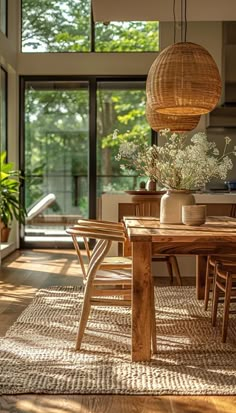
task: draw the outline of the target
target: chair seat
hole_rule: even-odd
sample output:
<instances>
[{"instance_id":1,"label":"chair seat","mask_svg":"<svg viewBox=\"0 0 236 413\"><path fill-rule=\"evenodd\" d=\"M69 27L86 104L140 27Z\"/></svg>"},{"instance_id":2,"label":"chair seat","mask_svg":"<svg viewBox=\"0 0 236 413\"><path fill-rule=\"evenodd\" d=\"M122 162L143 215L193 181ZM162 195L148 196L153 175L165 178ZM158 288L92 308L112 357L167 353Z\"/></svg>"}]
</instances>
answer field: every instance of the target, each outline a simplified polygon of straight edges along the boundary
<instances>
[{"instance_id":1,"label":"chair seat","mask_svg":"<svg viewBox=\"0 0 236 413\"><path fill-rule=\"evenodd\" d=\"M105 258L102 264L102 266L109 267L109 265L112 267L116 266L120 266L123 268L131 268L132 264L132 260L131 257L123 257L115 256L111 256Z\"/></svg>"},{"instance_id":2,"label":"chair seat","mask_svg":"<svg viewBox=\"0 0 236 413\"><path fill-rule=\"evenodd\" d=\"M97 284L95 285L103 284L116 285L117 282L124 284L131 284L132 276L130 272L121 269L116 271L115 270L111 271L106 271L98 270L95 276L94 281L94 285Z\"/></svg>"}]
</instances>

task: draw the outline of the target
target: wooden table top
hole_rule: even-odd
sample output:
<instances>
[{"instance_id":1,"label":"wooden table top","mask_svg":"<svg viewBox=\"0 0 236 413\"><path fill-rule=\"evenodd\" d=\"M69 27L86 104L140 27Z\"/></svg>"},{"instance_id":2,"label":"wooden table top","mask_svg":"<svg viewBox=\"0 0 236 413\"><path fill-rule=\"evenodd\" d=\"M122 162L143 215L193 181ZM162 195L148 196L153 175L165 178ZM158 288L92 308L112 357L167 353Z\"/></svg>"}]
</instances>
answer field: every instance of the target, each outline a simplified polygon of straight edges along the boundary
<instances>
[{"instance_id":1,"label":"wooden table top","mask_svg":"<svg viewBox=\"0 0 236 413\"><path fill-rule=\"evenodd\" d=\"M192 242L196 239L199 243L199 239L210 242L215 241L213 242L222 241L222 237L226 241L236 242L236 219L234 218L223 216L216 216L214 217L207 217L206 223L200 226L192 226L169 224L160 224L159 218L153 217L124 217L124 221L130 241L140 241L165 242Z\"/></svg>"}]
</instances>

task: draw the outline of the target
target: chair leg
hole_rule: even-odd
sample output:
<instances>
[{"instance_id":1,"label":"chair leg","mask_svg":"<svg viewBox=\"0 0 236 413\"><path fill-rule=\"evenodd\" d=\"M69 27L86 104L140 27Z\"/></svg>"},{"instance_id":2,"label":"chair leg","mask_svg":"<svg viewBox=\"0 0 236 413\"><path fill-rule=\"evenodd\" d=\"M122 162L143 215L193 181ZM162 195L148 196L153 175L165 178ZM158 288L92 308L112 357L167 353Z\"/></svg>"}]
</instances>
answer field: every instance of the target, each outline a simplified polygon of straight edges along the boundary
<instances>
[{"instance_id":1,"label":"chair leg","mask_svg":"<svg viewBox=\"0 0 236 413\"><path fill-rule=\"evenodd\" d=\"M217 285L217 278L215 278L213 294L212 314L212 326L215 326L216 324L217 311L219 298L219 289ZM217 275L214 276L217 277Z\"/></svg>"},{"instance_id":2,"label":"chair leg","mask_svg":"<svg viewBox=\"0 0 236 413\"><path fill-rule=\"evenodd\" d=\"M177 280L177 284L180 286L182 285L182 281L180 272L178 262L176 256L169 256L172 267L172 270L175 274Z\"/></svg>"},{"instance_id":3,"label":"chair leg","mask_svg":"<svg viewBox=\"0 0 236 413\"><path fill-rule=\"evenodd\" d=\"M88 286L87 284L84 294L84 298L82 308L78 331L77 335L76 342L75 350L80 350L81 345L84 333L87 323L91 307L90 301L91 295L90 288L89 290Z\"/></svg>"},{"instance_id":4,"label":"chair leg","mask_svg":"<svg viewBox=\"0 0 236 413\"><path fill-rule=\"evenodd\" d=\"M228 325L229 317L230 300L231 296L232 282L232 276L229 272L228 275L226 279L225 291L224 306L223 317L222 336L222 342L224 343L226 342Z\"/></svg>"},{"instance_id":5,"label":"chair leg","mask_svg":"<svg viewBox=\"0 0 236 413\"><path fill-rule=\"evenodd\" d=\"M151 300L150 306L151 304L151 326L152 344L152 348L153 354L156 354L157 352L156 333L156 325L155 308L155 294L153 280L152 283Z\"/></svg>"},{"instance_id":6,"label":"chair leg","mask_svg":"<svg viewBox=\"0 0 236 413\"><path fill-rule=\"evenodd\" d=\"M209 258L208 256L207 262L206 273L205 280L205 284L204 301L204 310L206 311L208 307L209 298L210 290L212 279L210 277L210 267Z\"/></svg>"},{"instance_id":7,"label":"chair leg","mask_svg":"<svg viewBox=\"0 0 236 413\"><path fill-rule=\"evenodd\" d=\"M170 258L172 257L167 257L167 261L166 261L168 273L169 273L170 281L170 285L173 285L173 271L171 262Z\"/></svg>"}]
</instances>

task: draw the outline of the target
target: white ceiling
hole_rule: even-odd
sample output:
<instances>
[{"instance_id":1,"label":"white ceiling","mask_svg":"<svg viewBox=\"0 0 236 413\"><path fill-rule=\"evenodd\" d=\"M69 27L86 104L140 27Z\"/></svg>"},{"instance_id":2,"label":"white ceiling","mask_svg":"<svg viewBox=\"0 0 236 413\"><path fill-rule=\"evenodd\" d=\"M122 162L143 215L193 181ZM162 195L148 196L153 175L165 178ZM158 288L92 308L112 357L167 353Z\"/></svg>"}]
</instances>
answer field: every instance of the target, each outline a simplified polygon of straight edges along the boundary
<instances>
[{"instance_id":1,"label":"white ceiling","mask_svg":"<svg viewBox=\"0 0 236 413\"><path fill-rule=\"evenodd\" d=\"M173 4L174 0L92 0L93 13L95 21L101 21L105 22L114 21L173 21ZM187 21L232 21L236 20L236 0L186 0L187 4ZM175 0L176 6L176 20L181 21L181 0Z\"/></svg>"}]
</instances>

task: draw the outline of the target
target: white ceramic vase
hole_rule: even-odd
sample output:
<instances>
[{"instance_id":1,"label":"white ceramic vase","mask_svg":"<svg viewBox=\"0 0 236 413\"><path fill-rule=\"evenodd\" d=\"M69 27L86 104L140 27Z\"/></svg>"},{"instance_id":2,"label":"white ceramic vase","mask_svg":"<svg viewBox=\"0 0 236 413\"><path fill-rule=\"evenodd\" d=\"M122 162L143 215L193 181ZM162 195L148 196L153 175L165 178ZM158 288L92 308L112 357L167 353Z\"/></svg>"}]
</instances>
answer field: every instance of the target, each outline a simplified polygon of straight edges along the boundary
<instances>
[{"instance_id":1,"label":"white ceramic vase","mask_svg":"<svg viewBox=\"0 0 236 413\"><path fill-rule=\"evenodd\" d=\"M161 197L160 210L160 224L182 224L182 206L187 205L195 205L195 199L193 195L190 191L180 190L169 190Z\"/></svg>"}]
</instances>

